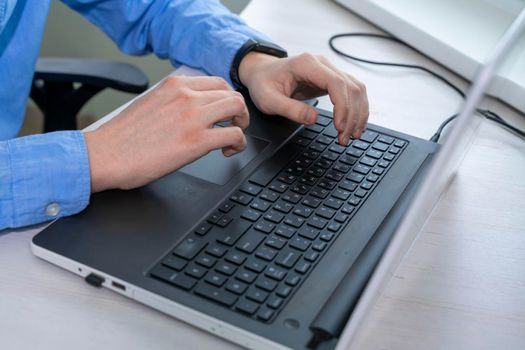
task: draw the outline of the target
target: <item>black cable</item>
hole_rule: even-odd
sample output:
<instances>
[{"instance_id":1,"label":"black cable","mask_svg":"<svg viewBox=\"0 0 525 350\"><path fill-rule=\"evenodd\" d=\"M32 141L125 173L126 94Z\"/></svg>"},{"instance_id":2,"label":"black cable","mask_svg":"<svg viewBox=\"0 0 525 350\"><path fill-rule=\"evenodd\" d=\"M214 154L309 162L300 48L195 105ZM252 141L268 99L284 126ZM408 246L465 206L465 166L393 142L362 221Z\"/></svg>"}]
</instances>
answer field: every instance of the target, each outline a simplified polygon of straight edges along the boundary
<instances>
[{"instance_id":1,"label":"black cable","mask_svg":"<svg viewBox=\"0 0 525 350\"><path fill-rule=\"evenodd\" d=\"M332 50L339 55L352 60L368 64L403 68L419 70L427 73L438 79L447 85L460 95L464 100L466 97L465 93L443 76L423 66L412 64L377 61L366 59L348 54L340 50L334 45L334 41L339 38L348 37L365 37L376 38L384 40L388 40L405 46L411 49L415 50L414 48L400 39L386 35L371 33L365 33L357 32L355 33L344 33L333 35L329 40L329 45ZM522 131L508 123L496 113L489 110L477 109L475 111L484 117L497 123L525 139L525 132ZM455 114L443 121L434 135L430 139L429 141L438 142L445 127L456 118L460 114Z\"/></svg>"}]
</instances>

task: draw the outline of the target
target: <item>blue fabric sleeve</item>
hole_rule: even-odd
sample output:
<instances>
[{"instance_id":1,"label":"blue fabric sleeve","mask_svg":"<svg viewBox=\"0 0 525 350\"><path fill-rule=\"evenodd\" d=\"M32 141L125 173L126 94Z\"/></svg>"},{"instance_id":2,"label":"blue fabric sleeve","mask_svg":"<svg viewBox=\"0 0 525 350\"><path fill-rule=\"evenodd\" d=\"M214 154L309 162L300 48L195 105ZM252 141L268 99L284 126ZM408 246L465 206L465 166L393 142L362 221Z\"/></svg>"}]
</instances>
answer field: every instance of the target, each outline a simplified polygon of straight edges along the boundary
<instances>
[{"instance_id":1,"label":"blue fabric sleeve","mask_svg":"<svg viewBox=\"0 0 525 350\"><path fill-rule=\"evenodd\" d=\"M77 213L82 210L88 205L90 196L90 173L87 149L83 134L79 131L64 131L24 137L0 142L0 229L19 227L34 224ZM48 208L51 204L60 209L51 216Z\"/></svg>"},{"instance_id":2,"label":"blue fabric sleeve","mask_svg":"<svg viewBox=\"0 0 525 350\"><path fill-rule=\"evenodd\" d=\"M240 47L250 38L269 40L266 36L252 29L239 17L233 14L217 0L61 0L103 30L119 47L125 53L139 55L153 52L161 58L169 58L174 65L182 64L203 70L209 74L223 77L231 84L229 72L233 58Z\"/></svg>"}]
</instances>

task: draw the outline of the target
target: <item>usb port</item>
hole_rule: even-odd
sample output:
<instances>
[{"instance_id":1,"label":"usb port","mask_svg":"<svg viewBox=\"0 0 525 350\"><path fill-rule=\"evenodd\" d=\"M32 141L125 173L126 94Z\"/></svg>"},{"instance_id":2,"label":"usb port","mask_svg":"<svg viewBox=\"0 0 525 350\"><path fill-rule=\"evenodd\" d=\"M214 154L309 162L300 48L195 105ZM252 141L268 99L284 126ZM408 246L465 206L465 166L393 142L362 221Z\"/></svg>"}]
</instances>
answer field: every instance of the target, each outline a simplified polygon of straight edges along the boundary
<instances>
[{"instance_id":1,"label":"usb port","mask_svg":"<svg viewBox=\"0 0 525 350\"><path fill-rule=\"evenodd\" d=\"M119 283L115 281L112 281L112 286L123 291L126 291L126 287L122 284Z\"/></svg>"}]
</instances>

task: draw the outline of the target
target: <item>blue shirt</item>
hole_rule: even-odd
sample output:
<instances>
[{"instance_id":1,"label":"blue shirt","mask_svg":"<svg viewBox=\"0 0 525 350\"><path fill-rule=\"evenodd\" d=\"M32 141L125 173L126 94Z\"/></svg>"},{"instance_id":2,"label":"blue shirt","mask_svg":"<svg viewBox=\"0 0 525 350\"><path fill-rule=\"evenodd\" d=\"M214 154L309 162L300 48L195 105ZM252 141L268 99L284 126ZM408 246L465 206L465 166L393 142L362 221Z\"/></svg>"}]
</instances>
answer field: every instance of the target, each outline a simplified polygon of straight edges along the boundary
<instances>
[{"instance_id":1,"label":"blue shirt","mask_svg":"<svg viewBox=\"0 0 525 350\"><path fill-rule=\"evenodd\" d=\"M76 213L88 206L90 195L90 175L88 155L83 134L78 131L59 132L16 138L22 123L35 65L51 0L0 0L0 228L25 226ZM69 6L81 14L107 34L124 53L139 55L153 52L161 58L168 58L174 65L184 64L224 78L229 82L229 68L236 52L249 38L266 39L263 35L250 28L238 17L232 14L216 0L62 0Z\"/></svg>"}]
</instances>

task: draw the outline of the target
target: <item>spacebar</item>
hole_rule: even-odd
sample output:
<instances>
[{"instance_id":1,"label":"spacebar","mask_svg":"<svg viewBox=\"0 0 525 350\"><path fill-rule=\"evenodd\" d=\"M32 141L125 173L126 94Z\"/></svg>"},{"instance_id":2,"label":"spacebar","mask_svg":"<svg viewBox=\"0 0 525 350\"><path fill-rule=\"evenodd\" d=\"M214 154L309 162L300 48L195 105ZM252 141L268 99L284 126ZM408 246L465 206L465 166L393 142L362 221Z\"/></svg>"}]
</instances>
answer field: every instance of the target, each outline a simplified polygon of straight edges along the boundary
<instances>
[{"instance_id":1,"label":"spacebar","mask_svg":"<svg viewBox=\"0 0 525 350\"><path fill-rule=\"evenodd\" d=\"M301 148L290 142L280 149L270 158L263 162L257 170L249 179L250 182L257 184L264 187L268 185L277 174L282 170L285 165L289 163L298 152Z\"/></svg>"}]
</instances>

